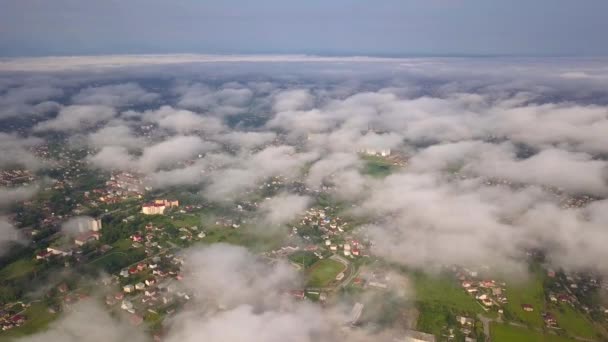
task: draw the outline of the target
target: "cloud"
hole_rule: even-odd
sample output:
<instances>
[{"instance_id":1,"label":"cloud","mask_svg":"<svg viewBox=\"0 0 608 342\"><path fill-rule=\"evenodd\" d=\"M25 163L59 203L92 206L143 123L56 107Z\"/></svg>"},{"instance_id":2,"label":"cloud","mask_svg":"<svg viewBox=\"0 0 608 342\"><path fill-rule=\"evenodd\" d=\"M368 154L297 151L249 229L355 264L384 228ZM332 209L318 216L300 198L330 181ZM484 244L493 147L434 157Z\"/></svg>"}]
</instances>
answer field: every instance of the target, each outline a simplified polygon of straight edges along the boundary
<instances>
[{"instance_id":1,"label":"cloud","mask_svg":"<svg viewBox=\"0 0 608 342\"><path fill-rule=\"evenodd\" d=\"M204 340L214 342L245 342L253 341L278 342L287 340L297 342L329 341L322 333L329 334L330 324L324 321L322 313L317 309L307 306L299 306L296 310L286 311L274 311L256 312L254 307L244 305L231 310L221 312L204 320L184 319L172 332L166 340L170 342L191 342Z\"/></svg>"},{"instance_id":2,"label":"cloud","mask_svg":"<svg viewBox=\"0 0 608 342\"><path fill-rule=\"evenodd\" d=\"M425 269L451 264L474 265L503 265L513 261L511 257L523 254L517 248L524 235L519 235L501 218L501 204L489 201L478 191L479 185L474 182L470 185L447 182L439 177L427 174L396 174L388 177L376 185L369 198L364 201L358 214L370 216L379 223L363 229L374 242L373 252L392 260Z\"/></svg>"},{"instance_id":3,"label":"cloud","mask_svg":"<svg viewBox=\"0 0 608 342\"><path fill-rule=\"evenodd\" d=\"M299 281L298 276L294 269L286 263L280 262L270 264L254 256L244 247L223 244L219 243L203 248L196 248L185 252L184 276L188 279L185 286L195 292L198 301L221 307L231 308L244 304L254 304L273 305L279 302L278 293L298 286ZM214 279L213 283L208 279Z\"/></svg>"},{"instance_id":4,"label":"cloud","mask_svg":"<svg viewBox=\"0 0 608 342\"><path fill-rule=\"evenodd\" d=\"M111 107L95 105L75 105L62 108L56 118L41 122L34 127L34 130L39 131L74 131L93 128L100 123L110 120L116 115L116 111Z\"/></svg>"},{"instance_id":5,"label":"cloud","mask_svg":"<svg viewBox=\"0 0 608 342\"><path fill-rule=\"evenodd\" d=\"M363 131L356 129L343 128L331 130L329 133L308 134L307 145L311 148L332 152L343 152L350 153L368 150L374 150L378 151L395 149L402 143L403 137L396 133L392 132L381 134L368 131Z\"/></svg>"},{"instance_id":6,"label":"cloud","mask_svg":"<svg viewBox=\"0 0 608 342\"><path fill-rule=\"evenodd\" d=\"M594 203L585 208L573 210L564 210L551 203L537 203L516 220L517 224L524 228L522 233L527 235L527 242L534 247L541 248L546 251L548 259L556 265L571 271L582 270L591 270L598 271L605 275L608 271L608 267L601 260L608 258L608 253L601 242L608 238L608 233L605 228L608 218L605 213L608 208L608 203L605 199Z\"/></svg>"},{"instance_id":7,"label":"cloud","mask_svg":"<svg viewBox=\"0 0 608 342\"><path fill-rule=\"evenodd\" d=\"M54 71L77 70L106 69L113 69L134 66L157 65L166 65L190 63L209 63L228 62L232 63L253 62L290 62L294 63L319 62L398 62L402 60L383 58L361 57L330 57L295 55L232 55L226 56L216 55L178 54L168 55L119 55L97 56L59 57L47 57L8 59L0 61L0 71Z\"/></svg>"},{"instance_id":8,"label":"cloud","mask_svg":"<svg viewBox=\"0 0 608 342\"><path fill-rule=\"evenodd\" d=\"M194 136L177 136L156 144L144 149L142 154L138 161L138 165L141 170L153 171L163 167L171 166L178 162L184 161L191 158L195 157L199 154L207 152L216 149L217 145L213 143L203 141L201 138Z\"/></svg>"},{"instance_id":9,"label":"cloud","mask_svg":"<svg viewBox=\"0 0 608 342\"><path fill-rule=\"evenodd\" d=\"M4 187L0 187L0 208L3 208L13 203L27 200L33 197L37 193L39 189L39 185L30 185L28 186L23 186L11 188Z\"/></svg>"},{"instance_id":10,"label":"cloud","mask_svg":"<svg viewBox=\"0 0 608 342\"><path fill-rule=\"evenodd\" d=\"M336 176L345 171L358 167L361 163L358 156L353 153L334 153L317 161L311 166L306 179L306 183L309 187L317 189L326 181L333 176Z\"/></svg>"},{"instance_id":11,"label":"cloud","mask_svg":"<svg viewBox=\"0 0 608 342\"><path fill-rule=\"evenodd\" d=\"M66 221L62 223L61 228L62 233L69 236L75 236L82 233L92 230L91 222L95 220L91 217L87 216L77 216L70 218Z\"/></svg>"},{"instance_id":12,"label":"cloud","mask_svg":"<svg viewBox=\"0 0 608 342\"><path fill-rule=\"evenodd\" d=\"M125 147L117 146L106 146L94 155L86 158L93 166L107 170L132 170L136 168L136 163L134 158L129 153Z\"/></svg>"},{"instance_id":13,"label":"cloud","mask_svg":"<svg viewBox=\"0 0 608 342\"><path fill-rule=\"evenodd\" d=\"M4 255L7 251L8 247L10 247L12 243L18 243L23 242L23 238L18 230L8 221L6 217L0 216L0 256Z\"/></svg>"},{"instance_id":14,"label":"cloud","mask_svg":"<svg viewBox=\"0 0 608 342\"><path fill-rule=\"evenodd\" d=\"M60 109L60 104L48 100L60 97L64 94L63 89L48 85L34 85L28 84L16 87L12 87L6 90L0 97L0 118L22 117L28 115L33 115L38 116Z\"/></svg>"},{"instance_id":15,"label":"cloud","mask_svg":"<svg viewBox=\"0 0 608 342\"><path fill-rule=\"evenodd\" d=\"M126 83L122 84L118 84L95 87L88 87L83 89L71 98L74 104L85 105L99 105L111 107L122 107L131 105L148 104L153 102L159 99L159 94L148 92L136 83Z\"/></svg>"},{"instance_id":16,"label":"cloud","mask_svg":"<svg viewBox=\"0 0 608 342\"><path fill-rule=\"evenodd\" d=\"M144 333L125 324L126 319L118 319L111 316L107 310L92 300L85 300L76 304L62 317L57 321L51 324L48 330L26 337L19 338L18 342L35 342L50 341L73 342L85 340L95 342L121 342L127 340L135 342L143 342L149 339Z\"/></svg>"},{"instance_id":17,"label":"cloud","mask_svg":"<svg viewBox=\"0 0 608 342\"><path fill-rule=\"evenodd\" d=\"M44 140L34 137L24 137L14 134L0 133L0 166L5 168L18 167L23 167L30 170L36 170L44 166L45 163L32 152L32 148L43 144Z\"/></svg>"},{"instance_id":18,"label":"cloud","mask_svg":"<svg viewBox=\"0 0 608 342\"><path fill-rule=\"evenodd\" d=\"M89 162L95 166L103 169L112 170L134 170L146 173L151 173L164 168L175 168L176 164L198 158L199 155L217 149L217 144L211 142L207 142L196 136L176 136L144 148L140 156L131 155L126 147L118 146L108 146L104 147L96 154L88 157Z\"/></svg>"},{"instance_id":19,"label":"cloud","mask_svg":"<svg viewBox=\"0 0 608 342\"><path fill-rule=\"evenodd\" d=\"M136 136L132 129L130 127L123 124L118 124L116 125L112 124L104 127L88 135L88 140L90 145L96 148L102 148L108 146L120 146L128 149L141 148L145 143L141 137Z\"/></svg>"},{"instance_id":20,"label":"cloud","mask_svg":"<svg viewBox=\"0 0 608 342\"><path fill-rule=\"evenodd\" d=\"M198 131L210 134L224 131L226 128L221 120L217 118L203 115L187 110L179 109L175 109L169 106L163 106L156 110L150 110L140 114L143 120L147 122L155 123L161 128L174 132L183 134L188 133L192 133ZM132 116L140 115L134 112L127 113L127 115Z\"/></svg>"},{"instance_id":21,"label":"cloud","mask_svg":"<svg viewBox=\"0 0 608 342\"><path fill-rule=\"evenodd\" d=\"M504 179L519 183L544 185L561 189L574 193L605 195L608 190L608 165L605 161L595 160L591 155L584 153L577 153L551 148L541 151L527 158L522 159L517 157L517 150L512 143L494 144L477 141L463 141L463 142L435 145L425 149L412 158L410 162L411 169L424 172L454 169L462 172L494 178ZM578 177L584 173L585 177Z\"/></svg>"},{"instance_id":22,"label":"cloud","mask_svg":"<svg viewBox=\"0 0 608 342\"><path fill-rule=\"evenodd\" d=\"M206 86L199 84L195 84L187 87L181 87L176 90L182 95L178 102L178 106L185 108L199 110L220 116L237 114L245 112L252 99L253 93L250 89L244 88L236 88L228 87L217 90L210 89Z\"/></svg>"},{"instance_id":23,"label":"cloud","mask_svg":"<svg viewBox=\"0 0 608 342\"><path fill-rule=\"evenodd\" d=\"M304 213L311 201L311 197L284 193L278 195L264 201L260 205L259 210L262 216L262 220L273 225L278 225L290 222Z\"/></svg>"},{"instance_id":24,"label":"cloud","mask_svg":"<svg viewBox=\"0 0 608 342\"><path fill-rule=\"evenodd\" d=\"M229 145L234 148L241 149L249 150L269 144L277 138L277 134L273 132L252 132L234 131L230 131L230 132L217 136L218 141L220 141Z\"/></svg>"},{"instance_id":25,"label":"cloud","mask_svg":"<svg viewBox=\"0 0 608 342\"><path fill-rule=\"evenodd\" d=\"M299 288L300 281L295 269L282 261L272 262L254 256L244 248L222 244L215 244L208 247L193 249L186 251L184 269L184 285L194 293L194 304L171 320L166 338L167 341L224 341L229 342L252 341L328 341L336 340L337 322L343 323L344 316L338 316L329 310L323 311L318 307L305 302L293 302L286 294L288 290Z\"/></svg>"},{"instance_id":26,"label":"cloud","mask_svg":"<svg viewBox=\"0 0 608 342\"><path fill-rule=\"evenodd\" d=\"M522 187L499 186L486 184L482 179L474 178L463 179L446 177L436 173L399 173L375 182L369 190L370 194L354 212L376 222L361 229L373 240L373 253L397 262L426 269L452 264L479 266L485 265L498 269L525 272L524 260L526 251L530 248L537 248L545 251L549 261L558 267L570 269L589 268L605 273L608 269L598 261L608 256L597 242L608 237L608 232L602 228L608 218L604 213L606 205L605 201L594 202L587 207L572 209L565 209L559 206L560 197L541 188L532 186Z\"/></svg>"},{"instance_id":27,"label":"cloud","mask_svg":"<svg viewBox=\"0 0 608 342\"><path fill-rule=\"evenodd\" d=\"M211 173L208 179L209 183L204 191L204 195L212 199L221 200L227 200L238 194L251 190L258 183L268 177L277 176L283 176L289 179L296 179L302 168L306 163L316 159L319 156L313 152L297 153L294 147L290 146L283 145L279 146L270 146L249 156L244 155L232 165L224 169Z\"/></svg>"},{"instance_id":28,"label":"cloud","mask_svg":"<svg viewBox=\"0 0 608 342\"><path fill-rule=\"evenodd\" d=\"M183 167L179 167L169 170L160 170L153 173L149 174L148 181L151 186L159 188L183 185L196 185L204 182L207 178L208 173L211 173L218 169L234 163L235 162L235 158L229 155L214 153L207 153L204 157L197 160L193 163Z\"/></svg>"},{"instance_id":29,"label":"cloud","mask_svg":"<svg viewBox=\"0 0 608 342\"><path fill-rule=\"evenodd\" d=\"M93 166L109 169L128 169L145 173L147 184L156 188L185 185L197 187L206 199L228 202L256 191L267 178L280 175L303 182L313 191L324 191L357 205L352 209L374 224L366 228L374 242L374 253L419 267L445 263L508 262L519 266L522 253L529 246L546 248L554 263L576 268L604 257L596 242L602 240L600 203L576 210L559 207L561 199L576 194L591 194L601 199L606 196L607 73L602 63L573 59L539 63L501 59L483 60L336 58L293 56L179 56L116 56L0 61L0 68L25 68L60 71L44 76L32 71L0 81L5 107L32 113L38 105L41 114L61 109L57 118L38 124L37 130L79 131L96 153L87 159ZM407 166L382 180L365 175L357 152L362 149L390 149L409 160ZM40 163L30 151L40 140L22 132L3 136L2 165L16 163L30 168ZM304 206L298 200L293 208L283 197L253 215L258 219L284 223ZM163 95L163 107L147 90L129 80L157 78L176 81L155 83L154 92ZM66 94L83 106L56 107ZM115 108L136 103L147 106L114 114ZM84 108L111 114L73 114ZM540 221L547 214L560 220L549 225ZM576 246L585 246L585 254L575 259ZM288 71L274 62L289 63ZM568 234L577 234L577 238L567 239ZM286 217L272 217L285 211Z\"/></svg>"},{"instance_id":30,"label":"cloud","mask_svg":"<svg viewBox=\"0 0 608 342\"><path fill-rule=\"evenodd\" d=\"M294 89L292 90L282 91L275 95L273 108L276 112L293 111L304 110L311 109L314 103L315 99L313 95L309 91L305 89Z\"/></svg>"}]
</instances>

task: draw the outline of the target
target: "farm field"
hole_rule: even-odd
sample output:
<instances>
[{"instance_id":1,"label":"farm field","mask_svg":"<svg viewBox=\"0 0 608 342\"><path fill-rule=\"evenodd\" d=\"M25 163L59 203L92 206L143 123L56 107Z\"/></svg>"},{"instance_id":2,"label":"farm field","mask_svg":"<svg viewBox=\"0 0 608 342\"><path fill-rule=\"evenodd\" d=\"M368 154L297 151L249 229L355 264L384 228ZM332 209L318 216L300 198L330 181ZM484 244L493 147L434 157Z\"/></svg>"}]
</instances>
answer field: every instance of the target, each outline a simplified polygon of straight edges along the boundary
<instances>
[{"instance_id":1,"label":"farm field","mask_svg":"<svg viewBox=\"0 0 608 342\"><path fill-rule=\"evenodd\" d=\"M20 278L34 271L36 267L34 259L27 259L23 258L25 259L20 259L8 265L1 270L0 271L0 279L5 280L11 280L15 279Z\"/></svg>"},{"instance_id":2,"label":"farm field","mask_svg":"<svg viewBox=\"0 0 608 342\"><path fill-rule=\"evenodd\" d=\"M466 311L474 313L481 313L483 310L473 297L469 296L451 277L439 275L435 277L420 273L414 273L411 277L415 290L417 300L423 303L430 304L438 304L458 310L462 311Z\"/></svg>"},{"instance_id":3,"label":"farm field","mask_svg":"<svg viewBox=\"0 0 608 342\"><path fill-rule=\"evenodd\" d=\"M3 333L0 337L0 341L11 341L19 337L28 335L45 329L57 316L48 311L48 307L44 303L38 302L39 303L34 303L23 313L28 319L26 323L19 327Z\"/></svg>"},{"instance_id":4,"label":"farm field","mask_svg":"<svg viewBox=\"0 0 608 342\"><path fill-rule=\"evenodd\" d=\"M588 321L582 313L576 311L569 305L562 304L559 309L553 312L558 322L558 325L566 331L570 335L590 339L596 338L596 330L592 323Z\"/></svg>"},{"instance_id":5,"label":"farm field","mask_svg":"<svg viewBox=\"0 0 608 342\"><path fill-rule=\"evenodd\" d=\"M491 341L496 342L515 342L513 341L522 342L574 342L576 340L561 336L549 334L543 334L540 332L524 328L503 324L492 323L491 328Z\"/></svg>"},{"instance_id":6,"label":"farm field","mask_svg":"<svg viewBox=\"0 0 608 342\"><path fill-rule=\"evenodd\" d=\"M542 275L536 273L532 278L525 282L517 284L509 284L507 287L507 293L508 303L505 308L513 317L515 319L531 327L538 328L542 328L544 324L541 314L545 308L545 299ZM532 306L535 311L527 312L522 309L522 304L528 304Z\"/></svg>"}]
</instances>

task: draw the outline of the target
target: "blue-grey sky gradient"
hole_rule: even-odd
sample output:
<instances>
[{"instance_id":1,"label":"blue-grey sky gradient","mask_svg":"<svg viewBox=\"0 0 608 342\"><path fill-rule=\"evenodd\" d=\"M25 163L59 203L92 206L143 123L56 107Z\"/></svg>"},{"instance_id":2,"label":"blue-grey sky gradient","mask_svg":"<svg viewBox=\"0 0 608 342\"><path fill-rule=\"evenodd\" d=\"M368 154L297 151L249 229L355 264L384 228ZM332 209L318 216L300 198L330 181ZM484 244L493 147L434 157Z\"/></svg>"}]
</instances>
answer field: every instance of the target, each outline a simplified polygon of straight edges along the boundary
<instances>
[{"instance_id":1,"label":"blue-grey sky gradient","mask_svg":"<svg viewBox=\"0 0 608 342\"><path fill-rule=\"evenodd\" d=\"M0 0L0 56L17 56L144 53L293 53L362 55L608 55L608 19L608 0L304 0L216 0Z\"/></svg>"}]
</instances>

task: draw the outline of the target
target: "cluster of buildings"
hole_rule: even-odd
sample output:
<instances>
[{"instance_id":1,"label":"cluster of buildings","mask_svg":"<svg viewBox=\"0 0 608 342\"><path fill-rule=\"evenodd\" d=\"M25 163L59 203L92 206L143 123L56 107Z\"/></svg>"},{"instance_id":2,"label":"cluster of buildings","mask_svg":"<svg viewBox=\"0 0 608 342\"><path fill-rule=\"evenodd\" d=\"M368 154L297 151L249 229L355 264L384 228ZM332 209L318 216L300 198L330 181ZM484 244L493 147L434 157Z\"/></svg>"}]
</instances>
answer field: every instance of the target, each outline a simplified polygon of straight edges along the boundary
<instances>
[{"instance_id":1,"label":"cluster of buildings","mask_svg":"<svg viewBox=\"0 0 608 342\"><path fill-rule=\"evenodd\" d=\"M85 192L85 198L93 204L96 205L97 201L104 204L115 204L133 198L142 198L145 191L143 184L143 179L141 175L129 172L114 172L106 182L104 187Z\"/></svg>"},{"instance_id":2,"label":"cluster of buildings","mask_svg":"<svg viewBox=\"0 0 608 342\"><path fill-rule=\"evenodd\" d=\"M21 313L29 304L18 303L6 305L0 312L0 329L3 331L9 330L18 327L22 325L27 321L27 317Z\"/></svg>"},{"instance_id":3,"label":"cluster of buildings","mask_svg":"<svg viewBox=\"0 0 608 342\"><path fill-rule=\"evenodd\" d=\"M99 240L101 236L101 232L100 231L102 227L102 223L100 219L86 218L82 218L76 222L79 233L75 236L74 241L75 245L82 246L90 242Z\"/></svg>"},{"instance_id":4,"label":"cluster of buildings","mask_svg":"<svg viewBox=\"0 0 608 342\"><path fill-rule=\"evenodd\" d=\"M475 329L475 319L473 318L468 317L464 316L458 316L457 315L456 320L458 322L461 333L465 336L465 340L466 342L471 341L476 341L472 338L472 334Z\"/></svg>"},{"instance_id":5,"label":"cluster of buildings","mask_svg":"<svg viewBox=\"0 0 608 342\"><path fill-rule=\"evenodd\" d=\"M579 195L575 196L569 195L565 195L567 196L562 197L560 203L560 207L563 209L572 209L581 208L586 206L592 202L596 200L596 198L586 195Z\"/></svg>"},{"instance_id":6,"label":"cluster of buildings","mask_svg":"<svg viewBox=\"0 0 608 342\"><path fill-rule=\"evenodd\" d=\"M20 185L26 185L34 180L35 178L31 171L24 169L14 169L10 170L0 170L0 186L10 187Z\"/></svg>"},{"instance_id":7,"label":"cluster of buildings","mask_svg":"<svg viewBox=\"0 0 608 342\"><path fill-rule=\"evenodd\" d=\"M369 288L381 290L385 290L389 288L390 277L389 273L383 270L362 270L359 275L353 280L353 284L357 286L365 288Z\"/></svg>"},{"instance_id":8,"label":"cluster of buildings","mask_svg":"<svg viewBox=\"0 0 608 342\"><path fill-rule=\"evenodd\" d=\"M342 244L332 243L332 239L326 238L324 242L325 247L329 249L332 252L336 253L340 253L347 257L362 256L369 256L363 254L363 250L364 246L358 240L354 239L348 240Z\"/></svg>"},{"instance_id":9,"label":"cluster of buildings","mask_svg":"<svg viewBox=\"0 0 608 342\"><path fill-rule=\"evenodd\" d=\"M367 148L363 148L359 150L359 153L361 153L372 156L378 156L387 157L391 155L391 149L386 148L386 149Z\"/></svg>"},{"instance_id":10,"label":"cluster of buildings","mask_svg":"<svg viewBox=\"0 0 608 342\"><path fill-rule=\"evenodd\" d=\"M492 279L479 279L478 272L464 268L460 269L455 269L456 276L461 283L461 285L465 292L474 297L484 308L487 312L491 308L498 308L498 312L503 313L501 307L509 302L506 296L506 284Z\"/></svg>"},{"instance_id":11,"label":"cluster of buildings","mask_svg":"<svg viewBox=\"0 0 608 342\"><path fill-rule=\"evenodd\" d=\"M51 244L44 250L39 252L35 255L35 259L40 260L47 260L52 257L56 256L65 257L73 255L77 249L91 242L100 240L102 224L101 219L95 218L83 217L78 219L74 222L77 232L74 236L67 235L57 240L55 244Z\"/></svg>"},{"instance_id":12,"label":"cluster of buildings","mask_svg":"<svg viewBox=\"0 0 608 342\"><path fill-rule=\"evenodd\" d=\"M179 206L179 202L176 200L157 199L150 203L147 203L142 206L142 213L146 215L160 215L164 214L165 210Z\"/></svg>"},{"instance_id":13,"label":"cluster of buildings","mask_svg":"<svg viewBox=\"0 0 608 342\"><path fill-rule=\"evenodd\" d=\"M569 273L561 272L557 273L550 269L547 272L547 277L553 281L548 292L548 298L551 304L555 306L562 305L568 305L579 309L588 314L594 313L608 315L608 309L595 299L598 292L601 296L608 294L608 282L604 281L596 274L585 272L579 272Z\"/></svg>"},{"instance_id":14,"label":"cluster of buildings","mask_svg":"<svg viewBox=\"0 0 608 342\"><path fill-rule=\"evenodd\" d=\"M324 238L338 234L343 233L347 226L347 222L343 221L340 217L331 217L326 212L327 208L323 209L317 208L312 208L307 210L300 223L303 226L307 226L318 230L323 233ZM298 233L297 227L292 228L293 233Z\"/></svg>"},{"instance_id":15,"label":"cluster of buildings","mask_svg":"<svg viewBox=\"0 0 608 342\"><path fill-rule=\"evenodd\" d=\"M121 309L131 314L131 324L138 325L143 322L143 317L147 312L158 313L173 313L175 304L184 303L191 299L192 294L182 291L179 283L182 279L180 271L184 259L172 254L167 253L148 258L122 270L114 279L112 286L120 285L122 290L107 295L105 299L106 304L111 307L119 305Z\"/></svg>"}]
</instances>

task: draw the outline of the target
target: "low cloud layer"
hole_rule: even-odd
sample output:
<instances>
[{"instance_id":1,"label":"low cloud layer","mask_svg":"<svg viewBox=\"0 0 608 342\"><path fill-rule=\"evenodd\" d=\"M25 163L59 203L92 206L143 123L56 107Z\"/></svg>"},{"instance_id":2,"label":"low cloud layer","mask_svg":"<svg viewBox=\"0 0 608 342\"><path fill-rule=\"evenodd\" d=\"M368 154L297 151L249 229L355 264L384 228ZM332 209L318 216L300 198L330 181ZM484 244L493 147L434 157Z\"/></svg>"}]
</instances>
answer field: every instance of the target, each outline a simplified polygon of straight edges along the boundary
<instances>
[{"instance_id":1,"label":"low cloud layer","mask_svg":"<svg viewBox=\"0 0 608 342\"><path fill-rule=\"evenodd\" d=\"M305 302L294 302L286 292L299 287L300 281L297 272L287 263L259 259L244 248L220 244L201 249L193 249L186 253L185 284L195 295L196 304L173 319L167 337L167 341L225 341L229 342L254 341L282 341L286 340L304 342L335 340L338 336L337 328L346 318L330 310L324 312L318 307Z\"/></svg>"},{"instance_id":2,"label":"low cloud layer","mask_svg":"<svg viewBox=\"0 0 608 342\"><path fill-rule=\"evenodd\" d=\"M36 125L34 129L38 131L75 131L93 128L100 123L108 121L115 116L116 112L112 107L96 105L74 105L62 108L59 112L56 118L42 122Z\"/></svg>"},{"instance_id":3,"label":"low cloud layer","mask_svg":"<svg viewBox=\"0 0 608 342\"><path fill-rule=\"evenodd\" d=\"M4 255L7 251L10 246L14 243L20 243L24 241L23 237L17 229L8 221L6 217L0 216L0 256Z\"/></svg>"},{"instance_id":4,"label":"low cloud layer","mask_svg":"<svg viewBox=\"0 0 608 342\"><path fill-rule=\"evenodd\" d=\"M109 85L98 87L89 87L82 90L71 98L74 104L85 105L99 105L117 107L122 107L128 105L151 103L159 98L159 94L147 92L137 84L132 83Z\"/></svg>"},{"instance_id":5,"label":"low cloud layer","mask_svg":"<svg viewBox=\"0 0 608 342\"><path fill-rule=\"evenodd\" d=\"M111 316L104 307L92 300L88 300L75 304L65 315L57 321L52 323L47 331L27 337L19 338L18 342L36 342L49 341L72 342L85 340L95 342L116 342L128 340L135 342L141 342L148 341L148 337L142 332L128 325L125 318L119 319Z\"/></svg>"},{"instance_id":6,"label":"low cloud layer","mask_svg":"<svg viewBox=\"0 0 608 342\"><path fill-rule=\"evenodd\" d=\"M300 215L304 213L311 201L310 197L283 193L264 201L260 206L260 211L262 214L262 220L266 223L274 225L283 224L293 220Z\"/></svg>"}]
</instances>

